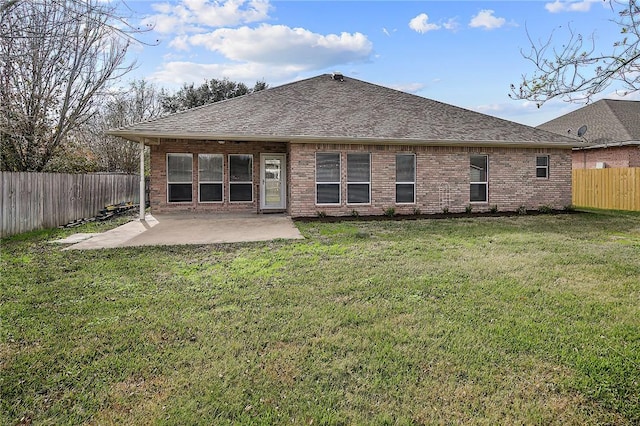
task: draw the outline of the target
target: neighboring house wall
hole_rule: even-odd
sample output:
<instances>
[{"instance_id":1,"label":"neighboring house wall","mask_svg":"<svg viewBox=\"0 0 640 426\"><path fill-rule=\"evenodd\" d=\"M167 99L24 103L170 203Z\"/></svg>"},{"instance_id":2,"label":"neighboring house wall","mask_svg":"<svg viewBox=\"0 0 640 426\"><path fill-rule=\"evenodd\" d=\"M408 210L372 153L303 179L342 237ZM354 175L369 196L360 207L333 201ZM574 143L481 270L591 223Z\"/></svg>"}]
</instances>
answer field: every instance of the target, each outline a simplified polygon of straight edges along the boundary
<instances>
[{"instance_id":1,"label":"neighboring house wall","mask_svg":"<svg viewBox=\"0 0 640 426\"><path fill-rule=\"evenodd\" d=\"M164 140L160 145L151 145L151 177L150 200L152 211L158 213L167 213L180 211L207 212L257 212L259 204L260 158L260 153L287 153L287 147L286 143L268 143L236 142L228 141L223 144L213 141L197 141L187 140L169 141ZM192 171L192 202L171 203L167 202L167 153L180 154L184 153L193 154ZM224 196L222 202L203 203L199 202L198 154L223 154L223 190ZM230 202L228 197L229 191L229 154L249 154L253 156L253 202Z\"/></svg>"},{"instance_id":2,"label":"neighboring house wall","mask_svg":"<svg viewBox=\"0 0 640 426\"><path fill-rule=\"evenodd\" d=\"M589 169L596 168L597 163L605 163L607 168L617 168L640 167L640 147L636 145L630 146L609 146L606 148L599 148L579 150L573 151L572 156L574 169Z\"/></svg>"},{"instance_id":3,"label":"neighboring house wall","mask_svg":"<svg viewBox=\"0 0 640 426\"><path fill-rule=\"evenodd\" d=\"M389 208L394 208L397 214L411 214L418 210L423 213L441 213L445 207L451 212L463 212L468 205L472 204L474 211L486 211L495 205L502 211L515 211L522 205L529 209L536 209L544 204L559 209L571 204L571 153L567 150L516 149L510 148L425 147L421 146L372 146L305 144L291 144L289 161L292 179L289 212L293 217L315 216L320 212L330 215L350 215L355 211L360 215L381 215ZM341 163L341 205L316 205L316 153L340 153ZM371 153L371 203L367 205L347 204L347 153ZM395 162L397 153L416 153L416 198L413 204L395 204ZM488 201L484 203L470 203L470 155L488 155L489 182ZM536 159L537 155L550 155L549 178L536 178Z\"/></svg>"}]
</instances>

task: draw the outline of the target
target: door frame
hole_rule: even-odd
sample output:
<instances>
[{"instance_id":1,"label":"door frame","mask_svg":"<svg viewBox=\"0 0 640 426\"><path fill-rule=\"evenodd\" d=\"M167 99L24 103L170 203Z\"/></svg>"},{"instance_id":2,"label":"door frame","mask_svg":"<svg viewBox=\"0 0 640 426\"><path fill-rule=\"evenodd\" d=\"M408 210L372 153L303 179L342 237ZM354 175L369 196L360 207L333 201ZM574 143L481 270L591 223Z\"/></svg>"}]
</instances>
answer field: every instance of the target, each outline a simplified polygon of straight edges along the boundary
<instances>
[{"instance_id":1,"label":"door frame","mask_svg":"<svg viewBox=\"0 0 640 426\"><path fill-rule=\"evenodd\" d=\"M287 153L260 153L260 210L286 210L287 206ZM280 188L281 200L280 205L276 207L266 205L266 190L265 167L265 159L276 158L281 160Z\"/></svg>"}]
</instances>

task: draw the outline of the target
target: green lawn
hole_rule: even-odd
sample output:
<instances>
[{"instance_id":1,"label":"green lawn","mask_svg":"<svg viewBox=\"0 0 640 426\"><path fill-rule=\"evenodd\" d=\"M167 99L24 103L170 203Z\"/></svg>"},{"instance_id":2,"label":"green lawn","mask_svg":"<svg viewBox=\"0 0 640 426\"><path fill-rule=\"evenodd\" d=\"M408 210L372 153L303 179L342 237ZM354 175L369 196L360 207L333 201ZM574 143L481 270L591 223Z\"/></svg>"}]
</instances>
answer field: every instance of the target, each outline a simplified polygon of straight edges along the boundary
<instances>
[{"instance_id":1,"label":"green lawn","mask_svg":"<svg viewBox=\"0 0 640 426\"><path fill-rule=\"evenodd\" d=\"M640 214L595 212L578 214L435 220L323 223L297 223L306 240L208 246L132 248L67 253L46 242L79 230L55 230L31 233L2 241L0 291L0 424L307 424L640 424ZM92 231L101 225L87 225L79 231Z\"/></svg>"}]
</instances>

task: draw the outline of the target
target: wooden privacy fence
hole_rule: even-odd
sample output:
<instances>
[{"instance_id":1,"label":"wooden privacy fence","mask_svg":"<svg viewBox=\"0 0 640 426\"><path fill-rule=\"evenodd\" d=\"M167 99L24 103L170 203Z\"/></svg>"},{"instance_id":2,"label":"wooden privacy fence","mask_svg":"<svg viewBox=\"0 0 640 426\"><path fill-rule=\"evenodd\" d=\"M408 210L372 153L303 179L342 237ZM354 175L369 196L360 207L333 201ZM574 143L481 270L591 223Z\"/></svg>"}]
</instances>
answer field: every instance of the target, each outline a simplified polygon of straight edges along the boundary
<instances>
[{"instance_id":1,"label":"wooden privacy fence","mask_svg":"<svg viewBox=\"0 0 640 426\"><path fill-rule=\"evenodd\" d=\"M128 201L139 202L139 179L138 175L36 173L26 172L0 172L0 237L5 237L37 229L56 227L77 219L96 216L107 205Z\"/></svg>"},{"instance_id":2,"label":"wooden privacy fence","mask_svg":"<svg viewBox=\"0 0 640 426\"><path fill-rule=\"evenodd\" d=\"M572 203L576 206L620 210L631 210L640 211L640 168L606 168L604 169L573 169L572 174Z\"/></svg>"}]
</instances>

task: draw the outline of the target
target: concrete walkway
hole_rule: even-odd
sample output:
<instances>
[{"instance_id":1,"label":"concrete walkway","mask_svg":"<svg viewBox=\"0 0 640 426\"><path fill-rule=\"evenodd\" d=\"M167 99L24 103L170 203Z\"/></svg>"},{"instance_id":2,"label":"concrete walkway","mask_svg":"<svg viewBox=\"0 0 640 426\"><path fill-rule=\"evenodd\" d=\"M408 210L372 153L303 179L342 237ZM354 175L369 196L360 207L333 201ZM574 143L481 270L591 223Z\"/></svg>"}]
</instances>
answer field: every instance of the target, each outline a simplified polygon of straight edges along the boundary
<instances>
[{"instance_id":1,"label":"concrete walkway","mask_svg":"<svg viewBox=\"0 0 640 426\"><path fill-rule=\"evenodd\" d=\"M255 214L215 214L209 215L177 214L175 215L147 215L145 221L135 220L127 223L119 227L103 233L95 234L72 235L68 239L55 241L61 243L76 243L63 250L85 250L106 248L159 245L208 244L274 240L279 239L304 239L289 216L278 214L259 215Z\"/></svg>"}]
</instances>

